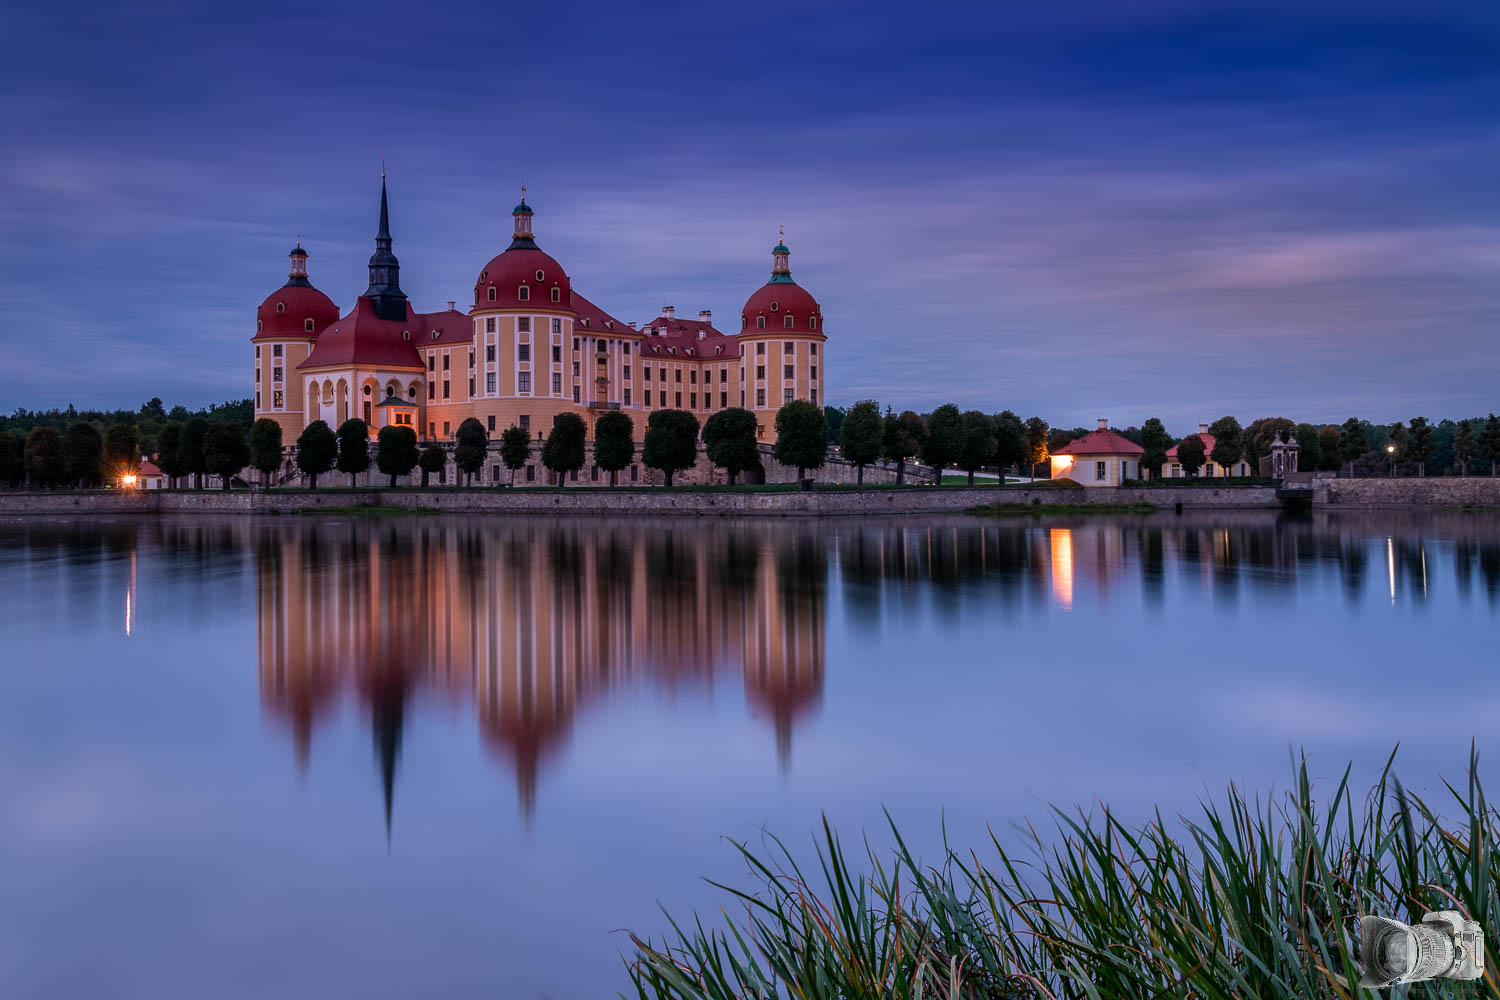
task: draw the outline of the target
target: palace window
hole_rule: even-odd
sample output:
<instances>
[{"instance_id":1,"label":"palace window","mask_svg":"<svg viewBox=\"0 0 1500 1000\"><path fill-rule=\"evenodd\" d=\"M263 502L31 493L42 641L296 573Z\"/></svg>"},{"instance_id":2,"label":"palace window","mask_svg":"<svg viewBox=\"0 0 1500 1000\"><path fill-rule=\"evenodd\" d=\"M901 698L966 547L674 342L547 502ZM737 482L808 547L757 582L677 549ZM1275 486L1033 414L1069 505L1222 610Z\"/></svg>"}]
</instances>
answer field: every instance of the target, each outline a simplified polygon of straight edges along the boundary
<instances>
[{"instance_id":1,"label":"palace window","mask_svg":"<svg viewBox=\"0 0 1500 1000\"><path fill-rule=\"evenodd\" d=\"M491 333L496 332L496 321L495 317L487 317L486 322L485 331Z\"/></svg>"},{"instance_id":2,"label":"palace window","mask_svg":"<svg viewBox=\"0 0 1500 1000\"><path fill-rule=\"evenodd\" d=\"M529 286L521 285L518 289L518 299L521 301L529 301Z\"/></svg>"},{"instance_id":3,"label":"palace window","mask_svg":"<svg viewBox=\"0 0 1500 1000\"><path fill-rule=\"evenodd\" d=\"M621 342L621 352L623 356L630 356L630 344L627 342Z\"/></svg>"},{"instance_id":4,"label":"palace window","mask_svg":"<svg viewBox=\"0 0 1500 1000\"><path fill-rule=\"evenodd\" d=\"M314 328L314 321L310 318L306 318L304 325L305 331L309 332L313 332Z\"/></svg>"},{"instance_id":5,"label":"palace window","mask_svg":"<svg viewBox=\"0 0 1500 1000\"><path fill-rule=\"evenodd\" d=\"M719 374L720 374L720 384L727 383L728 377L728 371L727 367L721 367Z\"/></svg>"},{"instance_id":6,"label":"palace window","mask_svg":"<svg viewBox=\"0 0 1500 1000\"><path fill-rule=\"evenodd\" d=\"M763 407L766 405L765 394L765 389L759 387L756 391L756 403L757 407Z\"/></svg>"},{"instance_id":7,"label":"palace window","mask_svg":"<svg viewBox=\"0 0 1500 1000\"><path fill-rule=\"evenodd\" d=\"M550 295L552 303L560 303L560 289L557 287L553 287L550 291Z\"/></svg>"},{"instance_id":8,"label":"palace window","mask_svg":"<svg viewBox=\"0 0 1500 1000\"><path fill-rule=\"evenodd\" d=\"M784 316L784 328L791 329L793 326L793 317L790 313Z\"/></svg>"},{"instance_id":9,"label":"palace window","mask_svg":"<svg viewBox=\"0 0 1500 1000\"><path fill-rule=\"evenodd\" d=\"M446 421L443 424L443 435L447 437L451 436L450 426L450 422Z\"/></svg>"},{"instance_id":10,"label":"palace window","mask_svg":"<svg viewBox=\"0 0 1500 1000\"><path fill-rule=\"evenodd\" d=\"M631 405L631 389L627 387L623 389L623 404L627 406Z\"/></svg>"},{"instance_id":11,"label":"palace window","mask_svg":"<svg viewBox=\"0 0 1500 1000\"><path fill-rule=\"evenodd\" d=\"M554 372L551 379L551 392L554 394L560 394L562 390L561 379L561 374Z\"/></svg>"},{"instance_id":12,"label":"palace window","mask_svg":"<svg viewBox=\"0 0 1500 1000\"><path fill-rule=\"evenodd\" d=\"M682 403L682 394L679 390L674 393L674 407L679 408L680 410Z\"/></svg>"},{"instance_id":13,"label":"palace window","mask_svg":"<svg viewBox=\"0 0 1500 1000\"><path fill-rule=\"evenodd\" d=\"M530 332L531 328L531 321L529 316L523 316L517 318L517 328L518 332Z\"/></svg>"},{"instance_id":14,"label":"palace window","mask_svg":"<svg viewBox=\"0 0 1500 1000\"><path fill-rule=\"evenodd\" d=\"M450 397L450 382L445 379L442 384L442 398L447 401Z\"/></svg>"},{"instance_id":15,"label":"palace window","mask_svg":"<svg viewBox=\"0 0 1500 1000\"><path fill-rule=\"evenodd\" d=\"M667 380L667 373L665 368L658 368L659 376L659 381L666 382Z\"/></svg>"},{"instance_id":16,"label":"palace window","mask_svg":"<svg viewBox=\"0 0 1500 1000\"><path fill-rule=\"evenodd\" d=\"M816 329L817 321L817 316L810 316L808 321L809 329Z\"/></svg>"},{"instance_id":17,"label":"palace window","mask_svg":"<svg viewBox=\"0 0 1500 1000\"><path fill-rule=\"evenodd\" d=\"M475 394L474 390L475 386L475 380L471 375L468 380L468 397L472 399Z\"/></svg>"},{"instance_id":18,"label":"palace window","mask_svg":"<svg viewBox=\"0 0 1500 1000\"><path fill-rule=\"evenodd\" d=\"M789 380L794 378L794 366L789 364L784 366L784 378Z\"/></svg>"},{"instance_id":19,"label":"palace window","mask_svg":"<svg viewBox=\"0 0 1500 1000\"><path fill-rule=\"evenodd\" d=\"M814 381L817 379L817 367L814 365L810 367L810 379Z\"/></svg>"},{"instance_id":20,"label":"palace window","mask_svg":"<svg viewBox=\"0 0 1500 1000\"><path fill-rule=\"evenodd\" d=\"M432 381L429 381L427 386L429 391L428 394L428 398L431 399L435 398L436 390L436 382Z\"/></svg>"},{"instance_id":21,"label":"palace window","mask_svg":"<svg viewBox=\"0 0 1500 1000\"><path fill-rule=\"evenodd\" d=\"M488 301L493 302L497 300L497 290L492 286L487 289L487 297Z\"/></svg>"},{"instance_id":22,"label":"palace window","mask_svg":"<svg viewBox=\"0 0 1500 1000\"><path fill-rule=\"evenodd\" d=\"M284 393L280 390L275 390L273 393L273 408L278 410L284 407Z\"/></svg>"},{"instance_id":23,"label":"palace window","mask_svg":"<svg viewBox=\"0 0 1500 1000\"><path fill-rule=\"evenodd\" d=\"M697 394L697 392L690 393L690 408L695 409L697 408Z\"/></svg>"},{"instance_id":24,"label":"palace window","mask_svg":"<svg viewBox=\"0 0 1500 1000\"><path fill-rule=\"evenodd\" d=\"M638 466L633 464L630 468L630 478L632 482L638 481Z\"/></svg>"},{"instance_id":25,"label":"palace window","mask_svg":"<svg viewBox=\"0 0 1500 1000\"><path fill-rule=\"evenodd\" d=\"M530 421L529 414L523 414L519 415L519 428L529 432L530 426Z\"/></svg>"},{"instance_id":26,"label":"palace window","mask_svg":"<svg viewBox=\"0 0 1500 1000\"><path fill-rule=\"evenodd\" d=\"M276 310L278 314L285 313L285 304L282 302L278 302L276 306Z\"/></svg>"},{"instance_id":27,"label":"palace window","mask_svg":"<svg viewBox=\"0 0 1500 1000\"><path fill-rule=\"evenodd\" d=\"M791 387L784 390L784 402L791 402L794 398L794 391Z\"/></svg>"},{"instance_id":28,"label":"palace window","mask_svg":"<svg viewBox=\"0 0 1500 1000\"><path fill-rule=\"evenodd\" d=\"M720 392L720 408L728 408L728 395L727 391Z\"/></svg>"},{"instance_id":29,"label":"palace window","mask_svg":"<svg viewBox=\"0 0 1500 1000\"><path fill-rule=\"evenodd\" d=\"M811 402L816 405L817 403L817 389L813 387L810 391L811 398Z\"/></svg>"},{"instance_id":30,"label":"palace window","mask_svg":"<svg viewBox=\"0 0 1500 1000\"><path fill-rule=\"evenodd\" d=\"M496 417L492 414L487 417L487 430L492 433L496 430Z\"/></svg>"},{"instance_id":31,"label":"palace window","mask_svg":"<svg viewBox=\"0 0 1500 1000\"><path fill-rule=\"evenodd\" d=\"M697 379L697 370L690 370L690 382L696 385Z\"/></svg>"},{"instance_id":32,"label":"palace window","mask_svg":"<svg viewBox=\"0 0 1500 1000\"><path fill-rule=\"evenodd\" d=\"M794 353L794 342L784 342L784 354L789 356Z\"/></svg>"},{"instance_id":33,"label":"palace window","mask_svg":"<svg viewBox=\"0 0 1500 1000\"><path fill-rule=\"evenodd\" d=\"M257 319L257 333L263 332L263 321Z\"/></svg>"},{"instance_id":34,"label":"palace window","mask_svg":"<svg viewBox=\"0 0 1500 1000\"><path fill-rule=\"evenodd\" d=\"M261 409L261 394L258 390L255 394L255 407L258 411Z\"/></svg>"},{"instance_id":35,"label":"palace window","mask_svg":"<svg viewBox=\"0 0 1500 1000\"><path fill-rule=\"evenodd\" d=\"M551 321L551 332L555 334L560 334L562 331L562 321L558 318L553 318Z\"/></svg>"},{"instance_id":36,"label":"palace window","mask_svg":"<svg viewBox=\"0 0 1500 1000\"><path fill-rule=\"evenodd\" d=\"M762 380L765 378L765 365L756 365L756 380Z\"/></svg>"},{"instance_id":37,"label":"palace window","mask_svg":"<svg viewBox=\"0 0 1500 1000\"><path fill-rule=\"evenodd\" d=\"M631 366L627 364L623 366L623 378L626 382L631 380Z\"/></svg>"},{"instance_id":38,"label":"palace window","mask_svg":"<svg viewBox=\"0 0 1500 1000\"><path fill-rule=\"evenodd\" d=\"M562 360L562 350L560 345L554 344L552 348L552 361L559 364Z\"/></svg>"},{"instance_id":39,"label":"palace window","mask_svg":"<svg viewBox=\"0 0 1500 1000\"><path fill-rule=\"evenodd\" d=\"M574 386L572 390L573 398L573 402L576 403L580 402L580 390L578 386Z\"/></svg>"},{"instance_id":40,"label":"palace window","mask_svg":"<svg viewBox=\"0 0 1500 1000\"><path fill-rule=\"evenodd\" d=\"M818 346L815 342L809 345L809 353L811 357L816 357L818 353Z\"/></svg>"},{"instance_id":41,"label":"palace window","mask_svg":"<svg viewBox=\"0 0 1500 1000\"><path fill-rule=\"evenodd\" d=\"M486 345L486 362L495 362L496 350L495 345L491 344Z\"/></svg>"},{"instance_id":42,"label":"palace window","mask_svg":"<svg viewBox=\"0 0 1500 1000\"><path fill-rule=\"evenodd\" d=\"M527 482L535 482L535 465L527 465L525 471L526 473L525 478Z\"/></svg>"},{"instance_id":43,"label":"palace window","mask_svg":"<svg viewBox=\"0 0 1500 1000\"><path fill-rule=\"evenodd\" d=\"M449 354L445 352L443 355L443 371L449 371L451 358Z\"/></svg>"},{"instance_id":44,"label":"palace window","mask_svg":"<svg viewBox=\"0 0 1500 1000\"><path fill-rule=\"evenodd\" d=\"M261 377L262 373L260 368L257 366L255 370L255 383L258 385L261 381Z\"/></svg>"},{"instance_id":45,"label":"palace window","mask_svg":"<svg viewBox=\"0 0 1500 1000\"><path fill-rule=\"evenodd\" d=\"M766 329L766 318L763 316L757 316L757 329Z\"/></svg>"},{"instance_id":46,"label":"palace window","mask_svg":"<svg viewBox=\"0 0 1500 1000\"><path fill-rule=\"evenodd\" d=\"M363 417L364 421L367 425L371 423L372 419L371 408L371 403L369 400L365 400L363 404Z\"/></svg>"},{"instance_id":47,"label":"palace window","mask_svg":"<svg viewBox=\"0 0 1500 1000\"><path fill-rule=\"evenodd\" d=\"M486 373L486 393L493 394L496 390L496 373L492 372Z\"/></svg>"},{"instance_id":48,"label":"palace window","mask_svg":"<svg viewBox=\"0 0 1500 1000\"><path fill-rule=\"evenodd\" d=\"M517 386L520 393L531 393L531 374L528 372L520 372L517 377L518 381Z\"/></svg>"},{"instance_id":49,"label":"palace window","mask_svg":"<svg viewBox=\"0 0 1500 1000\"><path fill-rule=\"evenodd\" d=\"M518 344L518 360L522 362L529 362L530 358L530 345L526 343Z\"/></svg>"},{"instance_id":50,"label":"palace window","mask_svg":"<svg viewBox=\"0 0 1500 1000\"><path fill-rule=\"evenodd\" d=\"M282 357L282 344L275 344L272 349L273 357Z\"/></svg>"},{"instance_id":51,"label":"palace window","mask_svg":"<svg viewBox=\"0 0 1500 1000\"><path fill-rule=\"evenodd\" d=\"M755 345L757 349L756 353L763 356L766 352L765 347L765 342L760 342Z\"/></svg>"},{"instance_id":52,"label":"palace window","mask_svg":"<svg viewBox=\"0 0 1500 1000\"><path fill-rule=\"evenodd\" d=\"M664 390L658 392L659 402L659 407L665 407L667 404L667 394Z\"/></svg>"},{"instance_id":53,"label":"palace window","mask_svg":"<svg viewBox=\"0 0 1500 1000\"><path fill-rule=\"evenodd\" d=\"M682 370L679 368L674 369L674 379L676 383L680 384L682 381Z\"/></svg>"},{"instance_id":54,"label":"palace window","mask_svg":"<svg viewBox=\"0 0 1500 1000\"><path fill-rule=\"evenodd\" d=\"M580 362L574 360L572 367L573 369L572 374L576 377L580 375Z\"/></svg>"},{"instance_id":55,"label":"palace window","mask_svg":"<svg viewBox=\"0 0 1500 1000\"><path fill-rule=\"evenodd\" d=\"M473 348L470 348L468 355L468 366L471 370L475 365L475 352Z\"/></svg>"},{"instance_id":56,"label":"palace window","mask_svg":"<svg viewBox=\"0 0 1500 1000\"><path fill-rule=\"evenodd\" d=\"M278 382L282 381L283 375L282 376L283 370L281 367L273 367L273 382Z\"/></svg>"}]
</instances>

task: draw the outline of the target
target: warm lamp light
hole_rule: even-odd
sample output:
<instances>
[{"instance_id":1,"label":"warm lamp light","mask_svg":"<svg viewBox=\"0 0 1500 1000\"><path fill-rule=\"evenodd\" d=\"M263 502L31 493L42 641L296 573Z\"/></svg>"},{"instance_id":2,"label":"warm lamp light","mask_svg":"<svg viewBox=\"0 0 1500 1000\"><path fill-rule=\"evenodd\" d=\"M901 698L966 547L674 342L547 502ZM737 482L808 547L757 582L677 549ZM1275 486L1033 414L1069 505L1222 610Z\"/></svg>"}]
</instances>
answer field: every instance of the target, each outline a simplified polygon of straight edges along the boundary
<instances>
[{"instance_id":1,"label":"warm lamp light","mask_svg":"<svg viewBox=\"0 0 1500 1000\"><path fill-rule=\"evenodd\" d=\"M1386 449L1389 454L1393 454L1395 450L1394 445L1388 445Z\"/></svg>"},{"instance_id":2,"label":"warm lamp light","mask_svg":"<svg viewBox=\"0 0 1500 1000\"><path fill-rule=\"evenodd\" d=\"M137 481L137 476L133 474L126 474L121 477L122 486L129 488L134 487Z\"/></svg>"}]
</instances>

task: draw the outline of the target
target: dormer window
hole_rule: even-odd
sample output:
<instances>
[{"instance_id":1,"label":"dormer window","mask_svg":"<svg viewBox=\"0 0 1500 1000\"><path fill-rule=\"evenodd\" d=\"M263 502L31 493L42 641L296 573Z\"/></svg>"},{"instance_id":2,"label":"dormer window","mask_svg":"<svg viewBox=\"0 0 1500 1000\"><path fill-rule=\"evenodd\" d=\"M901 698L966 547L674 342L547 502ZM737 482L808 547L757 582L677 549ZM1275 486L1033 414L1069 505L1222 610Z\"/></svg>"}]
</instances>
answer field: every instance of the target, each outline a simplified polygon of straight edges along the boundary
<instances>
[{"instance_id":1,"label":"dormer window","mask_svg":"<svg viewBox=\"0 0 1500 1000\"><path fill-rule=\"evenodd\" d=\"M810 316L808 321L809 329L816 329L817 321L817 316Z\"/></svg>"},{"instance_id":2,"label":"dormer window","mask_svg":"<svg viewBox=\"0 0 1500 1000\"><path fill-rule=\"evenodd\" d=\"M529 301L529 286L521 285L518 289L518 299L521 301Z\"/></svg>"},{"instance_id":3,"label":"dormer window","mask_svg":"<svg viewBox=\"0 0 1500 1000\"><path fill-rule=\"evenodd\" d=\"M257 319L257 333L263 332L263 321Z\"/></svg>"},{"instance_id":4,"label":"dormer window","mask_svg":"<svg viewBox=\"0 0 1500 1000\"><path fill-rule=\"evenodd\" d=\"M487 297L488 301L493 302L497 300L497 290L491 285L487 290Z\"/></svg>"},{"instance_id":5,"label":"dormer window","mask_svg":"<svg viewBox=\"0 0 1500 1000\"><path fill-rule=\"evenodd\" d=\"M480 276L480 284L487 282L487 271L483 271Z\"/></svg>"},{"instance_id":6,"label":"dormer window","mask_svg":"<svg viewBox=\"0 0 1500 1000\"><path fill-rule=\"evenodd\" d=\"M606 320L605 325L607 329L613 329L613 322L610 320Z\"/></svg>"},{"instance_id":7,"label":"dormer window","mask_svg":"<svg viewBox=\"0 0 1500 1000\"><path fill-rule=\"evenodd\" d=\"M543 270L539 269L535 272L535 279L540 282L545 280L545 274Z\"/></svg>"},{"instance_id":8,"label":"dormer window","mask_svg":"<svg viewBox=\"0 0 1500 1000\"><path fill-rule=\"evenodd\" d=\"M409 330L404 330L402 336L403 336L403 340L408 341L411 339Z\"/></svg>"},{"instance_id":9,"label":"dormer window","mask_svg":"<svg viewBox=\"0 0 1500 1000\"><path fill-rule=\"evenodd\" d=\"M439 336L439 331L433 330L431 333L431 340L437 340Z\"/></svg>"},{"instance_id":10,"label":"dormer window","mask_svg":"<svg viewBox=\"0 0 1500 1000\"><path fill-rule=\"evenodd\" d=\"M757 329L766 329L766 319L763 315L757 317Z\"/></svg>"},{"instance_id":11,"label":"dormer window","mask_svg":"<svg viewBox=\"0 0 1500 1000\"><path fill-rule=\"evenodd\" d=\"M779 310L779 302L773 300L770 304L770 310L774 312Z\"/></svg>"},{"instance_id":12,"label":"dormer window","mask_svg":"<svg viewBox=\"0 0 1500 1000\"><path fill-rule=\"evenodd\" d=\"M306 332L314 332L314 320L310 318L305 319L304 327Z\"/></svg>"},{"instance_id":13,"label":"dormer window","mask_svg":"<svg viewBox=\"0 0 1500 1000\"><path fill-rule=\"evenodd\" d=\"M784 317L784 327L790 330L793 326L794 320L792 315L790 313Z\"/></svg>"},{"instance_id":14,"label":"dormer window","mask_svg":"<svg viewBox=\"0 0 1500 1000\"><path fill-rule=\"evenodd\" d=\"M555 286L550 289L550 295L552 303L560 303L560 288Z\"/></svg>"},{"instance_id":15,"label":"dormer window","mask_svg":"<svg viewBox=\"0 0 1500 1000\"><path fill-rule=\"evenodd\" d=\"M716 345L715 352L716 356L722 354L723 346L721 345Z\"/></svg>"},{"instance_id":16,"label":"dormer window","mask_svg":"<svg viewBox=\"0 0 1500 1000\"><path fill-rule=\"evenodd\" d=\"M276 312L280 314L285 312L285 302L278 302L276 306Z\"/></svg>"}]
</instances>

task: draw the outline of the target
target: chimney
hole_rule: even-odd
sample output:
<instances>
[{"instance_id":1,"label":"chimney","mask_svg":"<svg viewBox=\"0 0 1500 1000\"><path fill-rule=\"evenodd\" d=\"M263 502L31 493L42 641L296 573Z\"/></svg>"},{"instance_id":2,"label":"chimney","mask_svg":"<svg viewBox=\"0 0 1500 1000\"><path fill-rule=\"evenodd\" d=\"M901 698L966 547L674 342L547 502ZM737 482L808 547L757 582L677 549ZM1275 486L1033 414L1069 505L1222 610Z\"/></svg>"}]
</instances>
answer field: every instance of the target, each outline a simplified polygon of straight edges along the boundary
<instances>
[{"instance_id":1,"label":"chimney","mask_svg":"<svg viewBox=\"0 0 1500 1000\"><path fill-rule=\"evenodd\" d=\"M1108 429L1108 418L1098 418L1098 424L1097 428L1100 432Z\"/></svg>"},{"instance_id":2,"label":"chimney","mask_svg":"<svg viewBox=\"0 0 1500 1000\"><path fill-rule=\"evenodd\" d=\"M711 310L706 310L700 310L698 317L700 322L711 323L711 319L712 315Z\"/></svg>"},{"instance_id":3,"label":"chimney","mask_svg":"<svg viewBox=\"0 0 1500 1000\"><path fill-rule=\"evenodd\" d=\"M1207 434L1209 430L1209 425L1205 423L1200 423L1198 426L1198 434Z\"/></svg>"},{"instance_id":4,"label":"chimney","mask_svg":"<svg viewBox=\"0 0 1500 1000\"><path fill-rule=\"evenodd\" d=\"M675 306L666 305L662 307L662 315L669 320L675 319Z\"/></svg>"},{"instance_id":5,"label":"chimney","mask_svg":"<svg viewBox=\"0 0 1500 1000\"><path fill-rule=\"evenodd\" d=\"M630 329L635 330L637 326L636 321L629 321L627 325Z\"/></svg>"}]
</instances>

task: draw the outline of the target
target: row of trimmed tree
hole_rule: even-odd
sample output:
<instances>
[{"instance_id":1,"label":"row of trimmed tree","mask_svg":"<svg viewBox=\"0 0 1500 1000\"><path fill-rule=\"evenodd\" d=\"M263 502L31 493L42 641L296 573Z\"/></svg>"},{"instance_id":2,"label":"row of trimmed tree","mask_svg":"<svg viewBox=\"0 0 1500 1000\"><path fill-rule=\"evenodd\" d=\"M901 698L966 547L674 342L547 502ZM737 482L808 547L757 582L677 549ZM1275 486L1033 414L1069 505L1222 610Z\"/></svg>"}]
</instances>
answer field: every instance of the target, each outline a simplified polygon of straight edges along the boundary
<instances>
[{"instance_id":1,"label":"row of trimmed tree","mask_svg":"<svg viewBox=\"0 0 1500 1000\"><path fill-rule=\"evenodd\" d=\"M1008 409L992 416L977 410L961 411L955 404L944 404L925 417L909 410L898 413L888 407L882 416L878 402L864 399L846 411L841 430L840 454L858 469L858 482L863 483L864 467L883 459L895 464L898 484L905 482L905 463L916 457L933 469L934 482L941 485L944 468L956 468L966 472L971 486L978 471L992 467L1002 470L1009 468L1032 469L1047 460L1048 423L1037 416L1024 420Z\"/></svg>"},{"instance_id":2,"label":"row of trimmed tree","mask_svg":"<svg viewBox=\"0 0 1500 1000\"><path fill-rule=\"evenodd\" d=\"M134 424L115 423L101 431L93 421L74 421L61 432L48 425L35 426L23 439L9 432L0 432L0 484L13 488L25 484L38 488L94 488L104 485L114 486L139 473L142 458ZM233 420L213 422L197 418L183 424L167 423L160 432L156 461L164 474L173 480L192 475L200 487L205 474L219 474L227 482L244 468L249 458L242 424Z\"/></svg>"}]
</instances>

